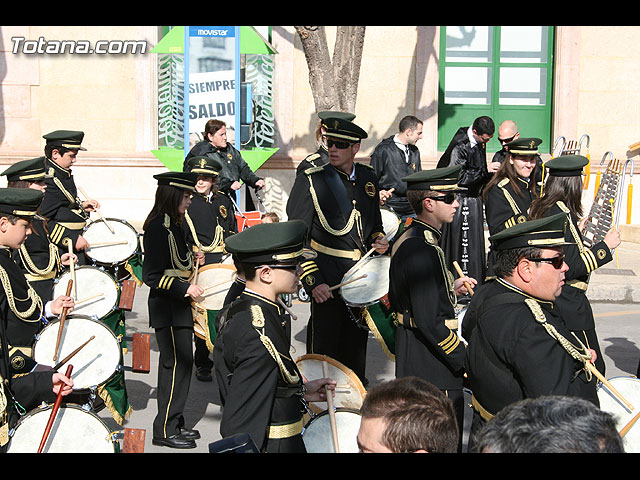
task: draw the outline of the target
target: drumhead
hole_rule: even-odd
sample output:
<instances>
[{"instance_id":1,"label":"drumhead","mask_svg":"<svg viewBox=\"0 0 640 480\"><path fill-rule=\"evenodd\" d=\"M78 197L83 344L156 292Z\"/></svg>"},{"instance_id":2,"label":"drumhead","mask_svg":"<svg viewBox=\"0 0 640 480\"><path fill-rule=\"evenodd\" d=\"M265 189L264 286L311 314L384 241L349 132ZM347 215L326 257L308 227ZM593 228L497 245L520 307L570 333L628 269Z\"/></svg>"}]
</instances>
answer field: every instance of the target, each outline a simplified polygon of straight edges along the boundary
<instances>
[{"instance_id":1,"label":"drumhead","mask_svg":"<svg viewBox=\"0 0 640 480\"><path fill-rule=\"evenodd\" d=\"M613 415L616 421L617 430L621 431L640 409L640 379L633 377L620 376L607 379L610 384L630 403L635 407L631 413L616 395L609 391L606 386L599 384L597 392L601 410L609 413ZM623 438L625 452L630 453L636 453L640 452L640 422L636 422L626 434Z\"/></svg>"},{"instance_id":2,"label":"drumhead","mask_svg":"<svg viewBox=\"0 0 640 480\"><path fill-rule=\"evenodd\" d=\"M86 316L69 315L64 324L56 361L53 358L59 330L60 320L56 320L48 324L36 338L33 348L33 358L40 364L52 366L61 361L68 355L82 345L93 336L95 337L66 363L58 370L64 372L68 364L73 365L72 378L74 382L74 391L80 391L103 385L116 373L121 362L121 351L120 344L112 330L102 322Z\"/></svg>"},{"instance_id":3,"label":"drumhead","mask_svg":"<svg viewBox=\"0 0 640 480\"><path fill-rule=\"evenodd\" d=\"M353 371L338 361L324 355L312 354L308 354L300 357L296 360L296 364L301 374L308 380L313 380L325 377L325 373L323 373L323 362L325 366L326 376L336 381L336 390L334 398L334 405L337 407L359 410L366 395L366 390L361 381ZM326 402L319 402L318 406L312 402L310 405L311 409L318 412L326 409Z\"/></svg>"},{"instance_id":4,"label":"drumhead","mask_svg":"<svg viewBox=\"0 0 640 480\"><path fill-rule=\"evenodd\" d=\"M97 318L103 318L114 310L118 304L120 288L113 276L98 267L84 265L75 268L75 286L77 294L73 314L93 316ZM55 281L53 298L66 294L67 285L71 278L71 272L67 270Z\"/></svg>"},{"instance_id":5,"label":"drumhead","mask_svg":"<svg viewBox=\"0 0 640 480\"><path fill-rule=\"evenodd\" d=\"M234 265L226 264L210 264L199 268L198 273L197 284L202 287L205 291L202 296L197 298L196 304L201 307L207 310L220 310L224 305L224 300L230 287L233 283L236 277L236 270Z\"/></svg>"},{"instance_id":6,"label":"drumhead","mask_svg":"<svg viewBox=\"0 0 640 480\"><path fill-rule=\"evenodd\" d=\"M112 433L105 423L94 413L83 409L79 405L68 404L60 406L42 452L47 453L116 453L116 445L112 438ZM8 450L9 453L37 453L50 417L53 406L49 405L31 411L21 418L11 434Z\"/></svg>"},{"instance_id":7,"label":"drumhead","mask_svg":"<svg viewBox=\"0 0 640 480\"><path fill-rule=\"evenodd\" d=\"M86 227L82 235L91 246L85 250L86 255L97 263L108 265L112 265L124 262L133 256L138 249L138 234L132 225L123 220L115 218L108 218L93 221ZM118 243L113 245L100 245L100 244ZM113 233L109 228L113 228ZM105 219L108 224L105 224Z\"/></svg>"},{"instance_id":8,"label":"drumhead","mask_svg":"<svg viewBox=\"0 0 640 480\"><path fill-rule=\"evenodd\" d=\"M396 214L390 210L384 208L380 208L382 220L384 233L389 241L393 239L399 228L400 224L400 217Z\"/></svg>"},{"instance_id":9,"label":"drumhead","mask_svg":"<svg viewBox=\"0 0 640 480\"><path fill-rule=\"evenodd\" d=\"M351 306L366 306L374 304L387 294L389 290L389 271L391 258L387 255L379 255L381 256L370 257L364 260L363 264L356 269L350 272L342 279L342 283L346 282L351 279L359 277L366 274L367 276L339 288L345 303Z\"/></svg>"},{"instance_id":10,"label":"drumhead","mask_svg":"<svg viewBox=\"0 0 640 480\"><path fill-rule=\"evenodd\" d=\"M324 411L310 420L305 426L302 433L303 442L308 453L336 453L334 444L330 418L328 411ZM358 453L357 436L360 425L361 417L359 411L343 408L336 408L335 415L337 434L339 453Z\"/></svg>"}]
</instances>

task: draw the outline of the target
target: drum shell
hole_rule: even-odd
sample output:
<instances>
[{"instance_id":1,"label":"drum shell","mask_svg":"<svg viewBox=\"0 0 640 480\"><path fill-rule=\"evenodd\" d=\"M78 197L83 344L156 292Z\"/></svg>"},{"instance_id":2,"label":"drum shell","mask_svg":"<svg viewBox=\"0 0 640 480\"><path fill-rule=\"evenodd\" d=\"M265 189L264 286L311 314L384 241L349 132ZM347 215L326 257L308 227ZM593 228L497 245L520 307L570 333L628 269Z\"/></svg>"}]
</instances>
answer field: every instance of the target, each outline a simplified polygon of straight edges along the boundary
<instances>
[{"instance_id":1,"label":"drum shell","mask_svg":"<svg viewBox=\"0 0 640 480\"><path fill-rule=\"evenodd\" d=\"M311 419L306 423L302 433L303 442L308 453L336 453L333 441L329 412L325 410ZM358 453L357 436L360 425L361 416L358 410L343 408L340 407L335 409L335 415L339 452L342 453Z\"/></svg>"},{"instance_id":2,"label":"drum shell","mask_svg":"<svg viewBox=\"0 0 640 480\"><path fill-rule=\"evenodd\" d=\"M94 413L74 404L62 404L58 411L42 453L117 453L117 444L112 433L105 423ZM51 414L53 405L47 405L30 411L21 418L10 433L10 441L7 448L7 453L37 453L41 441Z\"/></svg>"},{"instance_id":3,"label":"drum shell","mask_svg":"<svg viewBox=\"0 0 640 480\"><path fill-rule=\"evenodd\" d=\"M212 341L209 334L210 328L208 324L208 316L209 312L221 310L224 305L224 300L229 289L233 283L236 277L236 269L232 264L226 263L213 264L205 265L199 268L197 281L196 283L204 289L210 288L211 290L205 292L203 296L191 301L191 308L194 321L194 334L203 340Z\"/></svg>"}]
</instances>

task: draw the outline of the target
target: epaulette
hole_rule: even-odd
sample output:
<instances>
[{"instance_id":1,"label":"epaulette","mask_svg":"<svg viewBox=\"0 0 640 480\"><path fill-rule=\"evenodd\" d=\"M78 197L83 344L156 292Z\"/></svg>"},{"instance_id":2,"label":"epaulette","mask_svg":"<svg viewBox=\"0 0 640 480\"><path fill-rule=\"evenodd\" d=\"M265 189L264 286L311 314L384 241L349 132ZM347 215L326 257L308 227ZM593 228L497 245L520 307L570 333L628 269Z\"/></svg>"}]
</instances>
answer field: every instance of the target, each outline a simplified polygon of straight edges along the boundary
<instances>
[{"instance_id":1,"label":"epaulette","mask_svg":"<svg viewBox=\"0 0 640 480\"><path fill-rule=\"evenodd\" d=\"M310 175L324 170L323 166L318 166L314 167L311 167L305 170L304 171L305 174Z\"/></svg>"},{"instance_id":2,"label":"epaulette","mask_svg":"<svg viewBox=\"0 0 640 480\"><path fill-rule=\"evenodd\" d=\"M424 230L424 235L425 239L428 244L437 246L438 242L436 237L434 233L428 230Z\"/></svg>"},{"instance_id":3,"label":"epaulette","mask_svg":"<svg viewBox=\"0 0 640 480\"><path fill-rule=\"evenodd\" d=\"M315 153L308 155L304 160L311 162L316 159L320 157L320 154L316 153Z\"/></svg>"},{"instance_id":4,"label":"epaulette","mask_svg":"<svg viewBox=\"0 0 640 480\"><path fill-rule=\"evenodd\" d=\"M505 178L498 182L498 186L501 187L502 187L506 186L509 182L510 181L509 178Z\"/></svg>"}]
</instances>

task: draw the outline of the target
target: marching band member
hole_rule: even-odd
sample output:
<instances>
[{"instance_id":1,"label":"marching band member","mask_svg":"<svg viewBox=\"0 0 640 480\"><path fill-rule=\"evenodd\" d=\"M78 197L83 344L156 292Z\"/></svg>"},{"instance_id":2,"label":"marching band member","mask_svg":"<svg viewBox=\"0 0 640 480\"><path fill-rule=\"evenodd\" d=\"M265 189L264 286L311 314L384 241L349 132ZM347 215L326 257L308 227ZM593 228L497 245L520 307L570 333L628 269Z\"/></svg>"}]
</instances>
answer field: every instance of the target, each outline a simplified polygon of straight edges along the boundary
<instances>
[{"instance_id":1,"label":"marching band member","mask_svg":"<svg viewBox=\"0 0 640 480\"><path fill-rule=\"evenodd\" d=\"M154 205L143 225L144 234L143 241L145 255L143 265L143 281L149 288L148 309L150 326L154 328L160 354L158 369L157 396L158 411L153 423L153 444L175 448L196 448L195 440L200 437L198 431L185 428L184 409L189 389L193 362L192 342L194 323L189 301L203 294L203 288L189 282L195 261L193 252L189 249L181 223L191 202L191 195L194 191L198 173L166 172L154 176L158 183Z\"/></svg>"},{"instance_id":2,"label":"marching band member","mask_svg":"<svg viewBox=\"0 0 640 480\"><path fill-rule=\"evenodd\" d=\"M362 309L349 307L342 299L329 290L330 286L338 284L349 269L372 247L380 254L385 253L389 245L384 235L379 205L379 191L376 174L371 167L354 161L362 140L367 137L367 133L352 122L339 118L327 118L322 121L325 128L330 163L321 166L307 169L296 177L286 208L289 220L300 219L306 223L309 246L319 254L316 259L302 263L301 282L311 298L311 315L307 329L307 352L326 355L342 363L355 372L363 383L367 384L365 374L368 331L361 322Z\"/></svg>"}]
</instances>

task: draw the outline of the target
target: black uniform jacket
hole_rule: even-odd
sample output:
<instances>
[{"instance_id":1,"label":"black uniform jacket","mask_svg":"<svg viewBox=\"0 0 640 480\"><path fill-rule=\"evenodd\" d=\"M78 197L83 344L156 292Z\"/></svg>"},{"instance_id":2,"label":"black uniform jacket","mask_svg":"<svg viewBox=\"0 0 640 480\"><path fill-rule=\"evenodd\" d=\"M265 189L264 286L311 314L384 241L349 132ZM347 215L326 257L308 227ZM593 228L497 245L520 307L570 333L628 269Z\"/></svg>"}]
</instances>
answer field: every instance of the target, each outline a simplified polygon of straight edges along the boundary
<instances>
[{"instance_id":1,"label":"black uniform jacket","mask_svg":"<svg viewBox=\"0 0 640 480\"><path fill-rule=\"evenodd\" d=\"M379 204L379 190L376 175L372 168L363 164L355 163L355 176L353 180L345 173L335 168L330 163L323 166L308 169L302 174L297 176L291 191L286 210L289 220L302 219L307 225L307 241L312 245L312 241L329 248L344 251L359 250L362 255L367 252L376 238L384 234ZM301 275L302 284L309 293L318 284L326 283L332 285L339 283L343 275L357 261L319 253L317 259L301 263L304 271ZM338 231L344 230L354 207L360 212L361 222L354 221L351 229L337 236Z\"/></svg>"},{"instance_id":2,"label":"black uniform jacket","mask_svg":"<svg viewBox=\"0 0 640 480\"><path fill-rule=\"evenodd\" d=\"M148 302L150 327L157 328L172 326L179 327L193 326L193 318L190 306L190 297L184 297L190 284L188 278L192 268L185 268L192 263L192 253L188 246L181 226L169 221L167 216L158 216L149 223L143 237L144 256L143 269L143 282L150 288ZM170 248L170 232L177 247L177 255L181 264L174 264Z\"/></svg>"},{"instance_id":3,"label":"black uniform jacket","mask_svg":"<svg viewBox=\"0 0 640 480\"><path fill-rule=\"evenodd\" d=\"M220 431L223 438L240 433L248 433L261 451L276 452L305 452L300 434L292 437L268 440L269 425L287 425L301 421L305 409L301 400L302 390L302 379L294 362L290 356L290 339L291 333L290 318L279 305L251 291L245 290L231 305L220 322L220 330L214 345L214 365L223 408ZM261 336L267 337L277 352L286 370L295 378L286 380L275 359L262 341Z\"/></svg>"},{"instance_id":4,"label":"black uniform jacket","mask_svg":"<svg viewBox=\"0 0 640 480\"><path fill-rule=\"evenodd\" d=\"M371 156L371 165L374 169L377 175L380 188L386 190L395 189L391 197L386 201L386 205L391 208L400 215L410 215L414 213L406 198L407 184L400 179L421 170L421 162L419 149L414 145L408 145L409 151L409 161L407 162L404 152L398 147L394 141L394 135L381 141L376 147Z\"/></svg>"},{"instance_id":5,"label":"black uniform jacket","mask_svg":"<svg viewBox=\"0 0 640 480\"><path fill-rule=\"evenodd\" d=\"M453 290L453 277L444 265L444 255L438 244L440 233L437 229L419 220L414 219L410 226L394 244L391 261L389 299L393 310L403 315L403 323L398 326L396 333L396 376L417 376L425 379L442 389L462 389L464 371L465 345L460 341L455 328L455 311L456 299Z\"/></svg>"},{"instance_id":6,"label":"black uniform jacket","mask_svg":"<svg viewBox=\"0 0 640 480\"><path fill-rule=\"evenodd\" d=\"M240 152L229 143L223 150L213 146L208 140L204 140L197 143L186 156L182 170L186 171L189 158L193 156L206 156L218 160L223 166L218 182L218 187L220 191L228 192L233 181L242 181L249 186L255 187L256 182L261 179L254 173L246 162L242 157Z\"/></svg>"},{"instance_id":7,"label":"black uniform jacket","mask_svg":"<svg viewBox=\"0 0 640 480\"><path fill-rule=\"evenodd\" d=\"M305 157L296 168L296 175L297 175L305 171L306 169L319 166L322 166L329 163L329 157L327 149L325 145L320 145L316 152Z\"/></svg>"},{"instance_id":8,"label":"black uniform jacket","mask_svg":"<svg viewBox=\"0 0 640 480\"><path fill-rule=\"evenodd\" d=\"M38 212L47 219L47 229L50 234L51 241L67 252L68 248L63 241L67 238L71 239L73 246L82 232L89 215L83 210L81 202L77 195L77 188L71 170L63 168L50 159L45 159L47 173L54 176L45 179L46 191Z\"/></svg>"},{"instance_id":9,"label":"black uniform jacket","mask_svg":"<svg viewBox=\"0 0 640 480\"><path fill-rule=\"evenodd\" d=\"M472 297L471 303L483 301L476 306L477 312L473 329L463 329L469 343L467 349L467 369L470 387L476 400L485 410L494 415L504 407L525 398L532 398L544 395L559 395L583 397L598 405L595 382L590 382L591 388L585 388L586 381L582 363L574 359L563 347L537 320L525 300L530 299L540 307L548 323L576 347L578 343L569 331L551 302L535 299L500 279L496 279L482 286L482 295Z\"/></svg>"},{"instance_id":10,"label":"black uniform jacket","mask_svg":"<svg viewBox=\"0 0 640 480\"><path fill-rule=\"evenodd\" d=\"M205 264L218 263L224 254L224 239L237 232L237 223L232 202L228 195L219 191L216 195L205 196L195 193L182 225L185 230L189 244L196 247L194 251L201 245L205 256Z\"/></svg>"}]
</instances>

